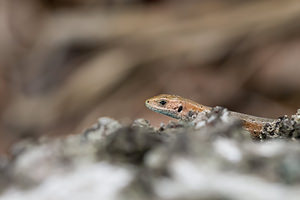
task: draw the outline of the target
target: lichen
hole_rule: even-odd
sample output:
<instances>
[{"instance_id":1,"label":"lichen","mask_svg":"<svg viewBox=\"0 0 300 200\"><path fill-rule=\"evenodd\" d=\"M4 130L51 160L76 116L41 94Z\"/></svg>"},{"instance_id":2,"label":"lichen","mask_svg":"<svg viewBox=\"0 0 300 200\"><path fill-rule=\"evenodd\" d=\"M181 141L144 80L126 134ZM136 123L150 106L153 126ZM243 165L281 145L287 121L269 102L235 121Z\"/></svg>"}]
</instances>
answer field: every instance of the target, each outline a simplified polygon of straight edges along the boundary
<instances>
[{"instance_id":1,"label":"lichen","mask_svg":"<svg viewBox=\"0 0 300 200\"><path fill-rule=\"evenodd\" d=\"M267 123L263 128L262 132L260 135L260 139L262 140L277 139L298 140L300 139L300 109L298 109L297 113L289 117L286 115L280 117L275 121L271 123Z\"/></svg>"}]
</instances>

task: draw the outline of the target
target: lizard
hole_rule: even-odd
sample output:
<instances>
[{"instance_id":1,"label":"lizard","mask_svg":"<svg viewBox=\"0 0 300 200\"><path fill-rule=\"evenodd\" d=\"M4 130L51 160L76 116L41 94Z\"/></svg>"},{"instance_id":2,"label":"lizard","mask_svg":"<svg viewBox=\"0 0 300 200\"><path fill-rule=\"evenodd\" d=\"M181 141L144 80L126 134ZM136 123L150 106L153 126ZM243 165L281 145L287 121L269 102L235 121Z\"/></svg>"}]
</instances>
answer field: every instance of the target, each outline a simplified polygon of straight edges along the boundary
<instances>
[{"instance_id":1,"label":"lizard","mask_svg":"<svg viewBox=\"0 0 300 200\"><path fill-rule=\"evenodd\" d=\"M151 98L146 100L145 103L146 107L153 111L166 115L173 118L185 121L191 121L192 117L202 112L206 112L211 111L212 107L202 105L191 100L176 95L162 94L161 95L155 96ZM232 111L229 111L229 116L236 118L242 121L243 128L251 133L252 137L258 137L262 130L265 124L275 122L275 119L264 118L236 112Z\"/></svg>"}]
</instances>

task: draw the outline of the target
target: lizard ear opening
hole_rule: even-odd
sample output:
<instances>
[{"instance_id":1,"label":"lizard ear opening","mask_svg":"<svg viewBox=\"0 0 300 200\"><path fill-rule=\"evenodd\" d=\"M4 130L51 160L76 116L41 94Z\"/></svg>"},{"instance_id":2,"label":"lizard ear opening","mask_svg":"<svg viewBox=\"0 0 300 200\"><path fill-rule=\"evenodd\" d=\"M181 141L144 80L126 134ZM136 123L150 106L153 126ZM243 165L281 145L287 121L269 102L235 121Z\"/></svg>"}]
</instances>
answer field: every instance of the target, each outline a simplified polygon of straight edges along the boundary
<instances>
[{"instance_id":1,"label":"lizard ear opening","mask_svg":"<svg viewBox=\"0 0 300 200\"><path fill-rule=\"evenodd\" d=\"M177 111L180 112L183 110L183 106L179 106Z\"/></svg>"}]
</instances>

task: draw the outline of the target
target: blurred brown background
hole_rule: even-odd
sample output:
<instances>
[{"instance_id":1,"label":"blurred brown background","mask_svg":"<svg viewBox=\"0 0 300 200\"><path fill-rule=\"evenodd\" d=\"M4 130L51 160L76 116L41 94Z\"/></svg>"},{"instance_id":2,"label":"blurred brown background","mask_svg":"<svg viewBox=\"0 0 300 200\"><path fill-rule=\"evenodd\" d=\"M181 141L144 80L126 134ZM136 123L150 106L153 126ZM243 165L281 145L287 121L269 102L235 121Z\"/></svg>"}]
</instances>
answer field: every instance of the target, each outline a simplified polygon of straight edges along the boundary
<instances>
[{"instance_id":1,"label":"blurred brown background","mask_svg":"<svg viewBox=\"0 0 300 200\"><path fill-rule=\"evenodd\" d=\"M197 1L189 0L181 1L167 0L5 0L0 0L0 130L0 152L6 152L9 145L21 138L45 135L62 135L79 133L96 121L98 117L107 116L126 122L140 117L150 120L152 124L158 125L171 119L147 110L144 106L144 100L160 93L178 94L209 106L220 105L239 112L268 117L275 117L295 113L300 106L300 2L291 0L282 1L208 0Z\"/></svg>"}]
</instances>

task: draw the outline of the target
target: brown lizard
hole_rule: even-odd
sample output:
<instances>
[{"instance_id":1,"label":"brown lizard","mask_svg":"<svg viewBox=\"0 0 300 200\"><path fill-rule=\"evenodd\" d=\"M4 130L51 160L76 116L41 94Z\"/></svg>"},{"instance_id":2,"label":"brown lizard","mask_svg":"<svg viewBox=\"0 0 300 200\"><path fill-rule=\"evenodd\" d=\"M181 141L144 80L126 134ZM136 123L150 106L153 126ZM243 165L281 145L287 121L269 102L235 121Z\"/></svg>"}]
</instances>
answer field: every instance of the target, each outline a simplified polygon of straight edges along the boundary
<instances>
[{"instance_id":1,"label":"brown lizard","mask_svg":"<svg viewBox=\"0 0 300 200\"><path fill-rule=\"evenodd\" d=\"M191 100L183 98L179 96L175 95L162 94L157 96L156 96L146 100L145 104L149 109L162 114L169 116L173 118L182 120L186 121L190 121L194 115L202 112L209 111L213 108L199 104ZM243 128L250 132L252 136L257 137L261 132L263 127L266 123L270 123L275 121L275 119L263 118L249 115L231 111L229 111L229 116L231 116L241 120L243 124Z\"/></svg>"}]
</instances>

